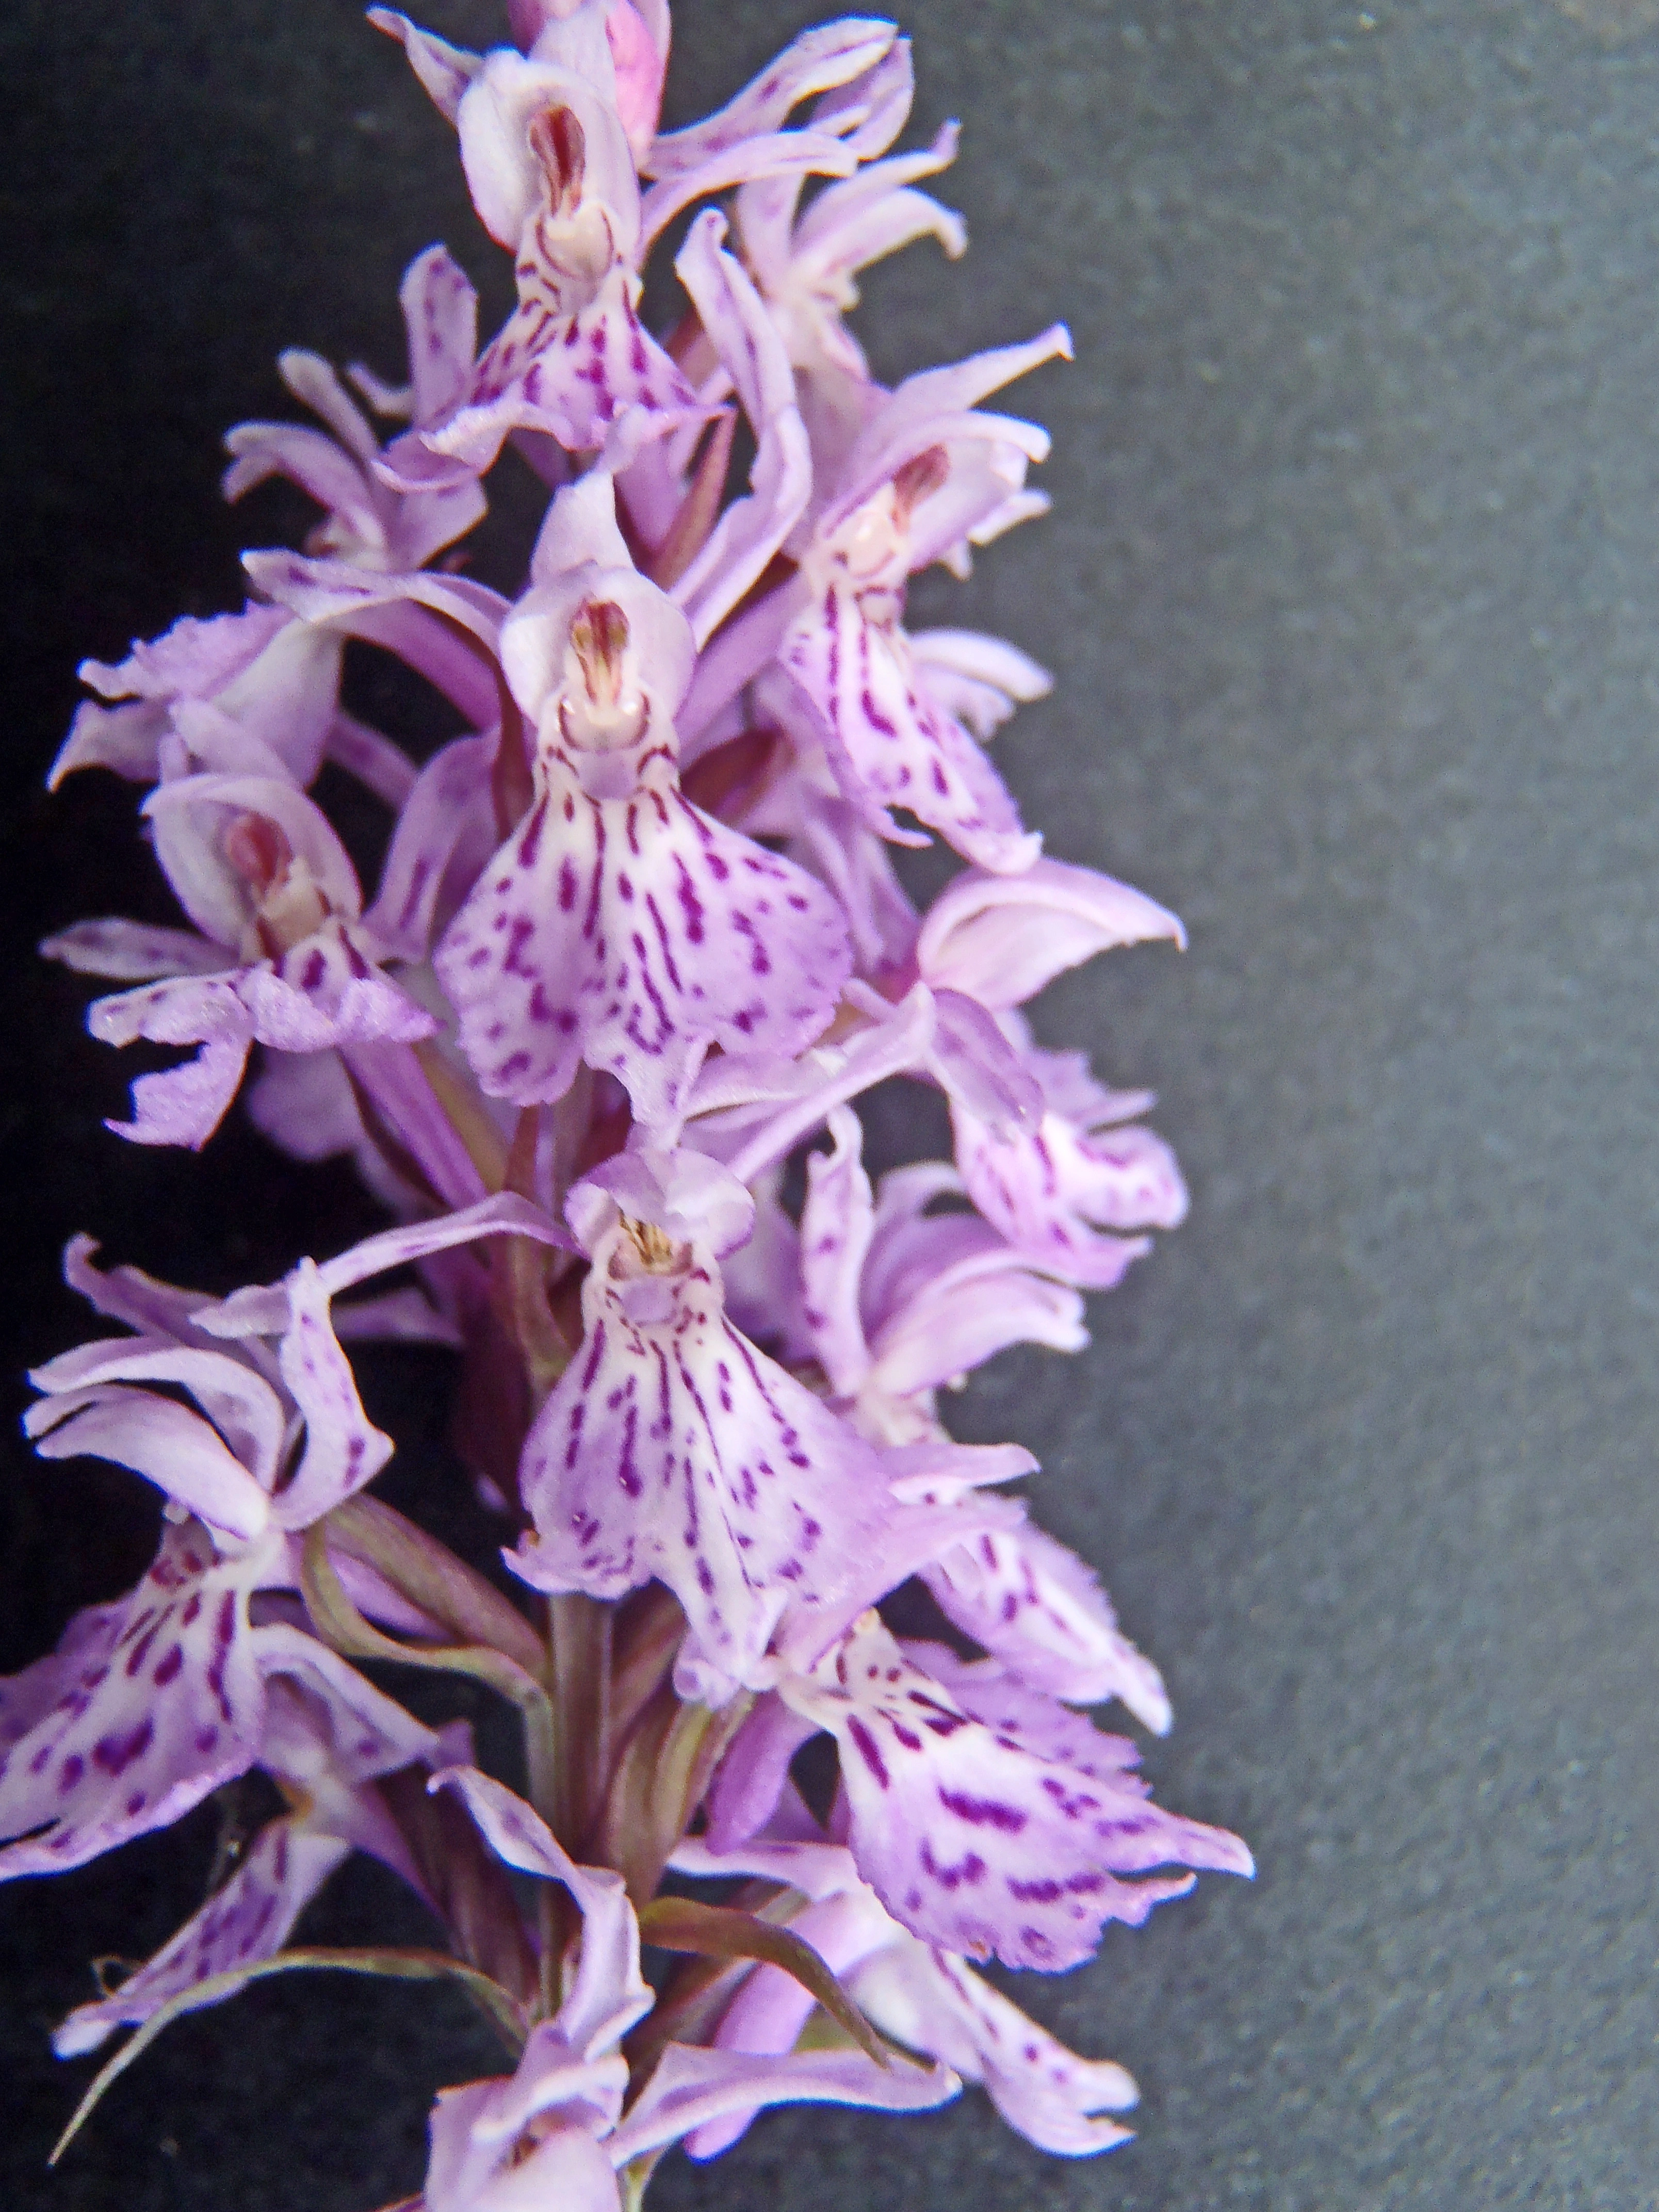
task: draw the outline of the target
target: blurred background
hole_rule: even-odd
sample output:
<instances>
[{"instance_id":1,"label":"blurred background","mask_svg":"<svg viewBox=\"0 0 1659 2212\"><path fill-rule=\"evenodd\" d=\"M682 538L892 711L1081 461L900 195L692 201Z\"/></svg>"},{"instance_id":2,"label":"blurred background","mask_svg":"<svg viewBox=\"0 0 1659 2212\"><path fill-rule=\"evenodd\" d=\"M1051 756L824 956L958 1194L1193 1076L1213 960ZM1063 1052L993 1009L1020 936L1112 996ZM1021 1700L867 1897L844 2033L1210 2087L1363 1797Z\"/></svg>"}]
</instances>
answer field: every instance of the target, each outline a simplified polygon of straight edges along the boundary
<instances>
[{"instance_id":1,"label":"blurred background","mask_svg":"<svg viewBox=\"0 0 1659 2212\"><path fill-rule=\"evenodd\" d=\"M1254 1887L1212 1879L1069 1978L1021 1983L1020 1999L1079 2049L1122 2060L1143 2085L1139 2140L1103 2161L1069 2166L1029 2150L979 2099L910 2123L816 2112L768 2118L717 2165L665 2164L650 2201L667 2212L738 2206L1382 2212L1384 2207L1659 2207L1659 1682L1653 1416L1659 1408L1659 1123L1652 999L1659 889L1659 9L1610 1L914 0L919 93L911 143L959 116L963 153L938 189L970 226L964 267L923 246L870 275L862 331L885 379L1069 320L1078 350L1004 399L1052 426L1054 516L991 548L969 586L927 580L916 614L1009 634L1059 678L995 740L1001 767L1054 854L1122 875L1183 915L1192 948L1121 953L1062 981L1036 1010L1044 1042L1086 1045L1108 1081L1152 1086L1194 1190L1193 1218L1094 1310L1094 1345L1077 1358L1007 1355L952 1408L963 1437L1027 1441L1043 1460L1037 1510L1102 1570L1127 1628L1165 1672L1177 1724L1147 1759L1161 1796L1246 1835L1261 1866ZM502 313L509 273L471 216L447 127L350 0L15 0L0 21L0 354L6 507L3 1116L7 1308L0 1670L37 1656L73 1608L127 1587L154 1541L154 1505L116 1470L35 1463L9 1425L25 1365L89 1332L56 1277L63 1239L85 1227L118 1259L218 1292L375 1225L347 1170L280 1162L235 1115L200 1158L126 1148L101 1128L134 1070L79 1030L89 987L33 957L45 930L102 911L170 918L125 786L91 773L49 801L40 780L73 711L76 659L239 603L238 549L293 538L307 510L272 490L228 515L215 489L226 425L287 410L273 359L289 343L399 373L396 283L411 255L442 237ZM496 2063L462 2007L425 1990L285 1981L170 2031L50 2176L42 2161L87 2069L57 2066L46 2040L99 1953L146 1954L199 1903L216 1832L210 1811L74 1875L0 1892L1 2200L21 2212L364 2212L418 2185L431 2090ZM487 1540L444 1455L442 1358L397 1352L369 1364L370 1409L407 1442L389 1492L475 1549ZM787 0L679 0L669 120L715 106L817 10ZM354 1867L308 1923L321 1942L411 1910ZM509 587L535 520L525 478L492 520L475 573ZM433 743L447 729L373 665L352 672L359 708ZM502 35L493 0L434 0L421 20L472 46ZM933 1121L886 1113L887 1155L933 1148Z\"/></svg>"}]
</instances>

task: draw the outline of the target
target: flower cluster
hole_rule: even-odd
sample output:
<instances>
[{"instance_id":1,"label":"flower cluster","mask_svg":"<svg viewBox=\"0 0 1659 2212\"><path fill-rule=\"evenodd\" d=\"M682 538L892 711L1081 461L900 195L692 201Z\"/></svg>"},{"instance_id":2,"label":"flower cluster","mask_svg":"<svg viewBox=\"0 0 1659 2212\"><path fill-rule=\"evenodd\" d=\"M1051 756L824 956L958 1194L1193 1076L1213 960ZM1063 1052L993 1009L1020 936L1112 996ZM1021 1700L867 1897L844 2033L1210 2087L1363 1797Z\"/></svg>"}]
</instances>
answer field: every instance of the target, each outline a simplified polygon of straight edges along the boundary
<instances>
[{"instance_id":1,"label":"flower cluster","mask_svg":"<svg viewBox=\"0 0 1659 2212\"><path fill-rule=\"evenodd\" d=\"M88 2100L173 2016L306 1965L461 1981L507 2040L511 2071L445 2091L432 2113L424 2212L614 2212L673 2142L711 2158L770 2104L814 2100L912 2112L981 2083L1014 2129L1063 2155L1111 2148L1135 2088L1121 2067L1064 2050L975 1968L1068 1969L1209 1869L1249 1872L1239 1840L1153 1803L1132 1744L1080 1710L1113 1698L1157 1733L1170 1706L1088 1568L1034 1525L1006 1485L1036 1470L1024 1449L953 1442L937 1395L1011 1344L1082 1346L1084 1291L1109 1290L1187 1204L1172 1154L1080 1055L1039 1048L1020 1009L1058 973L1115 945L1182 937L1176 919L1130 887L1044 855L985 750L994 728L1049 678L1000 639L905 625L907 580L1040 513L1043 431L982 403L1070 343L1063 328L883 387L845 322L864 265L924 236L959 254L960 220L917 186L953 158L955 131L896 154L913 96L909 48L888 21L849 17L805 33L720 112L685 131L657 127L671 33L666 0L510 0L511 42L479 56L375 9L456 137L479 220L514 258L518 306L481 350L472 287L441 246L406 272L407 382L288 353L283 379L317 419L233 429L226 496L285 477L322 511L302 550L249 552L247 605L82 668L88 688L52 777L100 766L131 781L184 926L90 919L47 942L47 955L118 987L89 1008L95 1037L191 1049L134 1084L125 1140L201 1147L241 1090L261 1131L301 1159L349 1152L392 1224L346 1253L215 1300L69 1249L67 1278L113 1329L40 1368L27 1430L42 1455L112 1460L164 1493L163 1538L145 1578L0 1689L0 1873L62 1870L167 1824L251 1768L270 1776L287 1808L158 1955L61 2024L64 2056L137 2027ZM507 1581L491 1581L369 1491L393 1445L366 1417L345 1345L382 1334L458 1350L471 1480L501 1518ZM431 1909L433 1948L317 1952L289 1940L310 1898L353 1850L374 1853ZM483 1681L522 1718L522 1795L477 1770L465 1727L432 1729L362 1670L382 1660ZM348 641L398 657L468 726L422 764L340 704ZM488 474L510 449L550 493L527 580L510 599L463 573ZM944 1093L955 1157L867 1173L855 1100L894 1077ZM325 761L356 778L392 817L372 898L312 790ZM640 319L646 257L684 214L676 325L659 337ZM964 864L921 914L889 851L940 838ZM881 1607L906 1585L937 1632L897 1635ZM641 1943L675 1960L647 1985Z\"/></svg>"}]
</instances>

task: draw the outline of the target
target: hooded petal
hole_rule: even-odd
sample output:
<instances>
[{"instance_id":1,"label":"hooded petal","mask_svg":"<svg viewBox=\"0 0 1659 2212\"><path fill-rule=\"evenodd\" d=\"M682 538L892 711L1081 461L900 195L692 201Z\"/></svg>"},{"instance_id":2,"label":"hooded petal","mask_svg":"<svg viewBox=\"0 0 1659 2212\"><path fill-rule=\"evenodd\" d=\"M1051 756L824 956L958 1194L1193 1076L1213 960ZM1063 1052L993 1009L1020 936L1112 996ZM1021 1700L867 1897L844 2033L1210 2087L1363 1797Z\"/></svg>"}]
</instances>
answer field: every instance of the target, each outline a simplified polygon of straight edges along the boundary
<instances>
[{"instance_id":1,"label":"hooded petal","mask_svg":"<svg viewBox=\"0 0 1659 2212\"><path fill-rule=\"evenodd\" d=\"M959 1954L1052 1972L1079 1962L1092 1952L1109 1918L1139 1925L1155 1905L1192 1887L1191 1873L1131 1882L1120 1878L1171 1864L1250 1873L1250 1856L1236 1838L1154 1808L1132 1773L1133 1747L1093 1735L1088 1768L1047 1753L1047 1747L976 1721L938 1680L915 1664L872 1614L807 1677L787 1677L779 1686L786 1701L836 1735L851 1818L850 1844L860 1871L896 1918L924 1940Z\"/></svg>"},{"instance_id":2,"label":"hooded petal","mask_svg":"<svg viewBox=\"0 0 1659 2212\"><path fill-rule=\"evenodd\" d=\"M617 2055L589 2066L574 2058L550 2023L542 2023L527 2043L516 2075L440 2091L429 2120L430 2155L421 2205L423 2212L541 2212L556 2204L562 2212L621 2212L621 2198L609 2157L599 2139L612 2106L619 2106L628 2072Z\"/></svg>"}]
</instances>

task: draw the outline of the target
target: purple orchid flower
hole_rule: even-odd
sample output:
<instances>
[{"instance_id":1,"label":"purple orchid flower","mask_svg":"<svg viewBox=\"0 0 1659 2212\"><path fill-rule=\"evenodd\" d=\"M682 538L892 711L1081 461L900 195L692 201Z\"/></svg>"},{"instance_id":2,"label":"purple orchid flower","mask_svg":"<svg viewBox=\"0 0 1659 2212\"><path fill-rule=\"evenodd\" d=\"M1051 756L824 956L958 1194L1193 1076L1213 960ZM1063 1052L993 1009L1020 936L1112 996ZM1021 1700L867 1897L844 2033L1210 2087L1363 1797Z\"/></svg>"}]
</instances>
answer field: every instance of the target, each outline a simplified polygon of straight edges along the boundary
<instances>
[{"instance_id":1,"label":"purple orchid flower","mask_svg":"<svg viewBox=\"0 0 1659 2212\"><path fill-rule=\"evenodd\" d=\"M610 480L597 471L557 497L537 551L532 588L502 629L501 659L515 697L535 731L532 804L517 832L486 870L437 951L437 973L460 1018L462 1044L485 1092L523 1105L562 1097L582 1060L616 1075L629 1091L636 1117L653 1127L672 1120L710 1043L794 1053L825 1027L851 963L844 926L830 899L811 878L698 811L679 792L673 714L684 693L693 649L684 617L635 571L615 522Z\"/></svg>"},{"instance_id":2,"label":"purple orchid flower","mask_svg":"<svg viewBox=\"0 0 1659 2212\"><path fill-rule=\"evenodd\" d=\"M508 1563L535 1587L612 1598L659 1577L684 1606L692 1631L676 1673L683 1694L721 1703L738 1685L769 1680L766 1653L787 1608L819 1614L848 1595L881 1552L890 1503L877 1454L820 1401L740 1335L724 1315L719 1257L747 1235L753 1205L740 1185L699 1156L625 1153L572 1192L569 1215L592 1263L583 1290L584 1344L532 1428L520 1470L520 1491L535 1526Z\"/></svg>"},{"instance_id":3,"label":"purple orchid flower","mask_svg":"<svg viewBox=\"0 0 1659 2212\"><path fill-rule=\"evenodd\" d=\"M974 737L932 694L902 625L907 577L941 558L962 568L969 543L982 544L1047 504L1023 489L1026 463L1045 458L1049 441L1036 426L975 411L977 401L1015 376L1071 349L1068 334L1059 325L1036 340L910 378L872 412L830 482L822 487L809 538L790 544L802 568L794 591L800 603L777 653L817 715L823 747L846 797L866 810L904 806L972 860L997 873L1018 873L1035 859L1041 841L1023 830L1015 805Z\"/></svg>"},{"instance_id":4,"label":"purple orchid flower","mask_svg":"<svg viewBox=\"0 0 1659 2212\"><path fill-rule=\"evenodd\" d=\"M1137 1749L1011 1674L994 1659L965 1663L939 1645L901 1646L870 1611L808 1673L781 1674L775 1698L805 1728L788 1731L779 1716L757 1707L726 1757L734 1771L710 1825L714 1847L726 1850L769 1820L786 1776L776 1747L821 1728L835 1735L840 1753L847 1839L860 1871L890 1913L917 1937L955 1954L1053 1972L1091 1956L1108 1919L1139 1926L1156 1904L1190 1890L1198 1868L1252 1874L1250 1854L1235 1836L1156 1808L1136 1774Z\"/></svg>"},{"instance_id":5,"label":"purple orchid flower","mask_svg":"<svg viewBox=\"0 0 1659 2212\"><path fill-rule=\"evenodd\" d=\"M786 1885L801 1900L784 1924L817 1951L871 2020L894 2040L946 2066L965 2082L982 2084L1006 2122L1039 2148L1068 2157L1099 2154L1130 2139L1131 2131L1102 2115L1129 2110L1139 2099L1135 2083L1121 2065L1079 2058L973 1971L964 1958L924 1943L894 1920L860 1875L847 1846L825 1840L797 1799L793 1820L775 1820L768 1834L729 1851L716 1851L703 1838L686 1838L670 1862L675 1872L695 1878L753 1877ZM811 1992L776 1967L762 1965L746 1978L721 2014L714 2047L764 2055L792 2050L814 2011ZM711 2158L738 2138L752 2115L738 2112L699 2130L686 2144L693 2158Z\"/></svg>"},{"instance_id":6,"label":"purple orchid flower","mask_svg":"<svg viewBox=\"0 0 1659 2212\"><path fill-rule=\"evenodd\" d=\"M524 1873L562 1885L581 1911L583 1925L575 1977L559 2014L532 2029L514 2074L441 2091L430 2119L431 2148L421 2212L526 2212L556 2201L565 2212L622 2212L618 2171L732 2113L787 2102L821 2101L895 2111L930 2110L958 2092L959 2082L945 2068L881 2067L859 2051L764 2055L670 2043L624 2116L629 2069L617 2045L653 2001L639 1972L639 1929L619 1875L574 1863L530 1808L474 1769L440 1774L432 1786L454 1789L499 1856Z\"/></svg>"},{"instance_id":7,"label":"purple orchid flower","mask_svg":"<svg viewBox=\"0 0 1659 2212\"><path fill-rule=\"evenodd\" d=\"M597 450L619 415L635 406L665 421L695 409L695 396L677 367L638 320L635 252L641 243L641 204L633 153L610 85L597 84L579 70L501 47L482 57L443 48L441 67L432 66L441 46L401 15L374 9L369 19L402 41L425 87L458 129L467 181L483 227L514 253L520 303L448 410L420 428L383 465L410 489L464 480L489 467L511 429L541 430L573 452ZM597 51L606 76L612 70L600 19Z\"/></svg>"},{"instance_id":8,"label":"purple orchid flower","mask_svg":"<svg viewBox=\"0 0 1659 2212\"><path fill-rule=\"evenodd\" d=\"M571 452L596 451L624 417L642 417L653 435L698 416L690 383L638 320L639 265L665 227L695 201L760 178L850 172L859 156L842 141L860 120L856 108L837 114L830 129L780 130L791 108L818 88L855 76L893 41L892 26L849 23L827 41L809 33L767 73L765 95L738 102L700 131L643 142L659 100L659 41L646 24L592 1L564 15L547 9L527 54L502 47L481 57L446 46L390 10L371 10L371 21L402 41L422 82L459 133L463 164L478 215L493 238L514 251L520 306L479 362L469 390L450 415L419 432L424 457L404 447L386 465L411 485L489 466L510 428L545 432ZM635 163L662 179L642 199Z\"/></svg>"},{"instance_id":9,"label":"purple orchid flower","mask_svg":"<svg viewBox=\"0 0 1659 2212\"><path fill-rule=\"evenodd\" d=\"M264 776L185 775L161 784L144 806L154 825L157 857L199 934L107 919L83 923L45 941L41 951L83 973L161 978L93 1003L87 1024L101 1041L121 1046L138 1039L200 1048L182 1066L137 1079L131 1121L107 1125L137 1143L204 1145L235 1095L253 1042L297 1054L385 1040L406 1043L433 1034L437 1021L380 970L386 949L362 920L362 891L345 850L319 811L294 786Z\"/></svg>"},{"instance_id":10,"label":"purple orchid flower","mask_svg":"<svg viewBox=\"0 0 1659 2212\"><path fill-rule=\"evenodd\" d=\"M923 1210L935 1197L961 1189L954 1171L939 1163L892 1171L873 1194L860 1158L861 1134L856 1118L842 1108L830 1115L832 1151L808 1155L807 1194L798 1232L768 1194L757 1204L768 1225L727 1270L732 1310L740 1322L796 1362L815 1362L826 1376L836 1407L875 1442L902 1448L945 1443L935 1392L1012 1343L1030 1340L1070 1351L1086 1342L1078 1293L1045 1279L988 1224L964 1212L929 1218ZM1023 1518L946 1545L916 1570L951 1621L1036 1687L1080 1704L1117 1696L1157 1734L1170 1726L1169 1701L1158 1671L1122 1633L1109 1600L1084 1562ZM902 1498L937 1501L962 1489L926 1462L894 1478ZM972 1483L1030 1471L1030 1462L969 1480ZM757 1242L765 1259L744 1263Z\"/></svg>"},{"instance_id":11,"label":"purple orchid flower","mask_svg":"<svg viewBox=\"0 0 1659 2212\"><path fill-rule=\"evenodd\" d=\"M1086 1289L1110 1289L1150 1247L1149 1237L1124 1232L1176 1226L1187 1212L1187 1193L1172 1152L1152 1132L1131 1121L1154 1102L1148 1092L1111 1092L1094 1080L1082 1055L1041 1052L1015 1010L1061 971L1109 948L1163 938L1185 945L1181 922L1143 895L1096 872L1043 859L1017 879L965 870L935 902L918 934L915 963L930 986L957 989L992 1012L1041 1093L1041 1113L1020 1123L995 1127L958 1092L951 1100L956 1155L966 1188L983 1213L1034 1266Z\"/></svg>"},{"instance_id":12,"label":"purple orchid flower","mask_svg":"<svg viewBox=\"0 0 1659 2212\"><path fill-rule=\"evenodd\" d=\"M65 1258L68 1279L137 1334L87 1343L33 1372L42 1395L24 1427L47 1459L90 1455L127 1467L163 1490L170 1513L155 1563L127 1598L76 1614L55 1651L0 1686L0 1878L71 1867L172 1821L262 1756L272 1677L294 1676L329 1710L331 1737L368 1772L409 1764L430 1741L427 1731L323 1644L257 1600L298 1581L293 1539L374 1477L393 1447L368 1419L330 1316L332 1297L381 1270L482 1236L514 1233L557 1242L561 1234L522 1200L500 1198L441 1221L381 1233L320 1267L307 1260L282 1284L213 1304L126 1269L100 1275L80 1243Z\"/></svg>"},{"instance_id":13,"label":"purple orchid flower","mask_svg":"<svg viewBox=\"0 0 1659 2212\"><path fill-rule=\"evenodd\" d=\"M398 490L383 478L380 441L328 363L317 355L295 349L280 356L278 369L288 389L325 422L333 434L292 423L252 422L235 426L225 437L233 460L222 482L224 496L233 503L273 475L289 478L324 508L325 519L307 537L305 550L372 568L396 571L417 568L472 528L485 513L485 495L471 477L428 490ZM472 286L443 247L434 246L413 261L402 281L400 301L408 337L409 385L389 387L361 366L349 371L353 384L380 415L411 421L414 435L453 412L471 382L476 355L477 300Z\"/></svg>"}]
</instances>

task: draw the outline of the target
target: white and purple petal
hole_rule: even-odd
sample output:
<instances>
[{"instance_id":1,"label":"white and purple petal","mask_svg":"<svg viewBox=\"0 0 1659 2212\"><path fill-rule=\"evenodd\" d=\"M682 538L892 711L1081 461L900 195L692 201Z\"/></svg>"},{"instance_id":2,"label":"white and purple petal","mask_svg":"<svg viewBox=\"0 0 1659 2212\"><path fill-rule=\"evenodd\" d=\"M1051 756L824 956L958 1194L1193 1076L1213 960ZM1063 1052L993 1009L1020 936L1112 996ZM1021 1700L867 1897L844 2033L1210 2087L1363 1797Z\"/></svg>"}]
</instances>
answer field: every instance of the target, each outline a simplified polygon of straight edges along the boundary
<instances>
[{"instance_id":1,"label":"white and purple petal","mask_svg":"<svg viewBox=\"0 0 1659 2212\"><path fill-rule=\"evenodd\" d=\"M584 1346L536 1419L521 1463L520 1489L536 1526L508 1561L534 1587L614 1598L654 1577L666 1582L685 1607L692 1633L680 1668L686 1690L720 1703L741 1684L762 1685L767 1646L787 1608L811 1614L843 1599L883 1546L886 1499L874 1450L799 1383L755 1349L726 1319L717 1266L707 1249L692 1246L641 1264L626 1223L599 1245L583 1291Z\"/></svg>"},{"instance_id":2,"label":"white and purple petal","mask_svg":"<svg viewBox=\"0 0 1659 2212\"><path fill-rule=\"evenodd\" d=\"M1089 1764L1048 1755L1033 1730L1026 1741L975 1718L941 1682L916 1665L872 1614L807 1677L784 1677L779 1692L794 1709L836 1734L850 1812L849 1842L860 1872L895 1917L923 1940L968 1956L1054 1972L1090 1956L1108 1919L1140 1924L1156 1904L1191 1887L1194 1867L1250 1873L1250 1855L1235 1837L1155 1808L1132 1772L1133 1747L1092 1733ZM1056 1706L1054 1711L1083 1730L1089 1725Z\"/></svg>"},{"instance_id":3,"label":"white and purple petal","mask_svg":"<svg viewBox=\"0 0 1659 2212\"><path fill-rule=\"evenodd\" d=\"M78 1648L56 1701L9 1747L0 1776L0 1879L75 1867L137 1835L172 1824L220 1784L243 1771L258 1755L264 1700L246 1612L254 1571L246 1561L222 1562L200 1522L168 1525L155 1563L123 1605L101 1608L94 1633L69 1630Z\"/></svg>"},{"instance_id":4,"label":"white and purple petal","mask_svg":"<svg viewBox=\"0 0 1659 2212\"><path fill-rule=\"evenodd\" d=\"M666 775L640 784L625 798L591 798L573 773L556 762L544 771L544 788L513 839L496 856L441 944L434 964L460 1019L462 1044L485 1092L526 1105L562 1097L581 1061L617 1076L629 1093L636 1116L653 1125L677 1116L708 1047L798 1053L827 1024L852 962L844 925L831 900L810 877L693 808Z\"/></svg>"}]
</instances>

